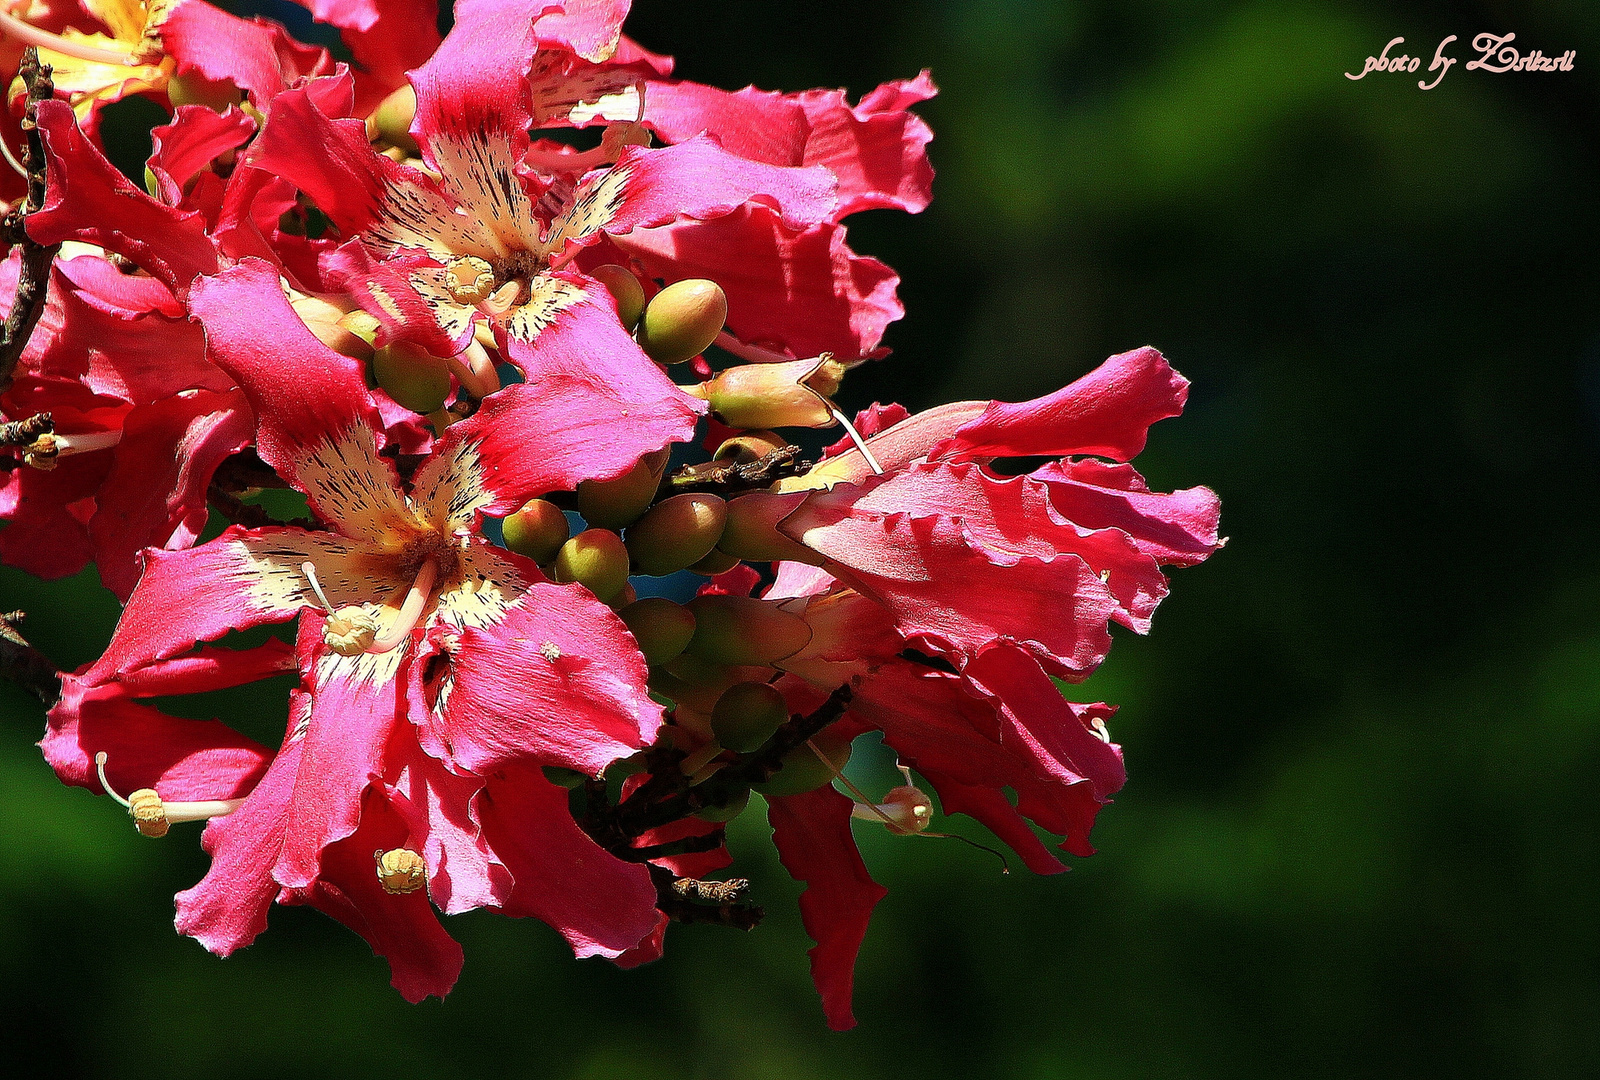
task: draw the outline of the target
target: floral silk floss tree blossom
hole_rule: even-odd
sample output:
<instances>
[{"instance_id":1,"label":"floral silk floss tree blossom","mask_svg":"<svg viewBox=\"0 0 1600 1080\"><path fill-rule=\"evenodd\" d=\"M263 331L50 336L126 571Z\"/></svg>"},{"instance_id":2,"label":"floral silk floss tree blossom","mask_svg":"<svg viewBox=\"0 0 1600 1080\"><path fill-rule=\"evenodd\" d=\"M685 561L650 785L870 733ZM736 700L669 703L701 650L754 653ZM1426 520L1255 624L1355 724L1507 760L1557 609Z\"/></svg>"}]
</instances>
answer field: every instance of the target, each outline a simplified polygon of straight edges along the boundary
<instances>
[{"instance_id":1,"label":"floral silk floss tree blossom","mask_svg":"<svg viewBox=\"0 0 1600 1080\"><path fill-rule=\"evenodd\" d=\"M1219 548L1217 500L1205 487L1152 492L1132 464L1154 423L1182 412L1188 385L1153 348L1105 362L1062 390L1028 402L962 401L918 413L874 404L850 422L834 398L900 312L894 273L844 242L847 215L876 207L918 211L928 204L927 126L908 110L935 92L928 76L880 87L852 106L836 91L729 93L683 80L622 32L627 0L462 0L441 43L426 0L308 6L340 27L360 70L333 65L279 28L229 19L193 0L98 18L112 33L92 47L44 14L29 38L64 47L111 48L136 33L166 82L119 82L28 106L29 166L46 168L3 287L45 315L27 349L0 350L0 556L45 577L93 563L126 604L102 656L76 672L51 672L43 750L62 781L105 793L153 838L205 821L200 843L212 858L204 878L177 896L177 928L223 956L250 944L275 904L311 904L362 934L408 1000L447 994L463 969L439 917L476 909L535 917L559 932L576 953L630 967L660 958L672 921L751 927L763 884L719 875L744 853L728 846L727 823L762 800L787 871L802 883L812 971L830 1027L851 1027L854 958L885 889L873 880L851 830L883 828L897 837L943 835L942 815L966 814L1009 848L1031 871L1092 854L1090 830L1126 777L1109 705L1066 700L1059 685L1086 679L1112 643L1111 623L1145 634L1167 591L1166 566L1194 566ZM161 93L192 68L227 93L210 104L180 106L154 136L145 192L125 179L95 147L96 104L127 92ZM275 749L228 725L178 718L156 700L295 678ZM48 303L28 289L26 245L80 244L56 266ZM854 739L877 731L899 760L881 776L845 770ZM290 524L247 500L277 485L303 496L308 518ZM796 429L843 427L845 436L811 460ZM604 125L587 150L539 133ZM235 634L278 624L294 633L243 648ZM202 543L207 506L230 524Z\"/></svg>"}]
</instances>

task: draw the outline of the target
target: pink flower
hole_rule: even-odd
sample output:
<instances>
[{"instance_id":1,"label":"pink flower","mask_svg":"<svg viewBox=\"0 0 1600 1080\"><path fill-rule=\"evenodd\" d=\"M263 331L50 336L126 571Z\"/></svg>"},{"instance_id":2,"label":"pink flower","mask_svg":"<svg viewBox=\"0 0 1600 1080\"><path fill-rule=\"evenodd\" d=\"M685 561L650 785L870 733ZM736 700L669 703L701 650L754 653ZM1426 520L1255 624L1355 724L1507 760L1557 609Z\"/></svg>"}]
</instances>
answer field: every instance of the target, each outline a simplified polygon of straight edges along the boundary
<instances>
[{"instance_id":1,"label":"pink flower","mask_svg":"<svg viewBox=\"0 0 1600 1080\"><path fill-rule=\"evenodd\" d=\"M562 793L536 767L550 764L594 775L651 740L661 711L645 694L645 664L620 620L580 586L551 585L529 561L488 545L475 531L482 512L504 513L532 496L627 467L640 456L691 433L694 419L648 384L596 378L582 352L549 348L541 393L501 394L448 432L405 489L378 444L376 414L355 363L321 346L290 308L272 266L248 260L192 286L190 305L205 327L212 359L238 383L257 414L257 452L302 492L329 532L234 529L188 552L152 552L104 656L77 675L54 720L47 751L66 779L84 783L85 762L105 750L116 787L153 787L160 799L244 800L206 827L212 872L179 900L179 928L223 955L255 938L271 901L315 904L356 927L390 958L398 985L409 998L446 992L459 966L459 953L438 928L422 897L387 892L372 864L373 850L413 851L433 901L447 913L482 906L541 917L566 934L580 954L621 955L653 930L657 919L648 871L604 855L570 820ZM216 789L202 792L158 761L135 773L151 753L186 763L183 746L141 750L121 739L132 725L92 725L88 703L138 695L143 677L170 674L161 694L206 688L205 679L185 683L195 643L300 616L294 661L301 674L283 746L258 778L258 758L233 756L242 771L205 777Z\"/></svg>"}]
</instances>

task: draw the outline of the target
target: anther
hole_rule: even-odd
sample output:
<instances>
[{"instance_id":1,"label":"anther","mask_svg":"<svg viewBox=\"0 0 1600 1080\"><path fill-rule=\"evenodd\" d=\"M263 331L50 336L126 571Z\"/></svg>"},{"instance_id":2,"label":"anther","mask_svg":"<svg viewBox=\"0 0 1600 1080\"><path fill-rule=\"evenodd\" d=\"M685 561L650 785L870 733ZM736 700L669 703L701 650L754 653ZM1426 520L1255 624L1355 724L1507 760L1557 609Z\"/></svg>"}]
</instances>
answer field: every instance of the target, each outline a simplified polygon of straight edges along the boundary
<instances>
[{"instance_id":1,"label":"anther","mask_svg":"<svg viewBox=\"0 0 1600 1080\"><path fill-rule=\"evenodd\" d=\"M144 836L158 838L167 834L171 823L204 820L230 813L243 803L244 799L198 801L192 802L165 802L153 788L136 789L125 799L110 786L104 770L109 756L103 750L95 755L95 762L99 779L106 793L129 811L138 831Z\"/></svg>"},{"instance_id":2,"label":"anther","mask_svg":"<svg viewBox=\"0 0 1600 1080\"><path fill-rule=\"evenodd\" d=\"M420 890L425 884L426 870L423 858L417 853L405 848L398 848L387 851L374 850L377 877L385 892L394 895L408 894Z\"/></svg>"},{"instance_id":3,"label":"anther","mask_svg":"<svg viewBox=\"0 0 1600 1080\"><path fill-rule=\"evenodd\" d=\"M485 259L477 256L462 256L451 260L447 266L445 280L446 288L453 300L463 305L475 305L489 298L495 290L494 269Z\"/></svg>"},{"instance_id":4,"label":"anther","mask_svg":"<svg viewBox=\"0 0 1600 1080\"><path fill-rule=\"evenodd\" d=\"M95 433L71 435L55 433L42 434L24 449L23 459L26 464L42 471L49 471L55 468L61 458L114 447L120 443L122 431L112 431Z\"/></svg>"}]
</instances>

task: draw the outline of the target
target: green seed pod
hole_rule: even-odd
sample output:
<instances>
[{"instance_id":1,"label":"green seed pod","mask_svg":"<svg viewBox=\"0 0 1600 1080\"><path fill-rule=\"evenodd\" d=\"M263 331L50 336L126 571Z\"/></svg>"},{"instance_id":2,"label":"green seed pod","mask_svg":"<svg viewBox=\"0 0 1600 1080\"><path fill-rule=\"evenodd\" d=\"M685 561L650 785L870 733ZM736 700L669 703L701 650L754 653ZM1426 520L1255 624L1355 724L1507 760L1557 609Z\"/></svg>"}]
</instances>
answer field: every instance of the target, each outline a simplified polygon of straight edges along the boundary
<instances>
[{"instance_id":1,"label":"green seed pod","mask_svg":"<svg viewBox=\"0 0 1600 1080\"><path fill-rule=\"evenodd\" d=\"M615 264L605 264L589 272L589 276L603 284L615 300L622 325L631 332L637 325L645 309L645 297L643 289L635 275L625 267Z\"/></svg>"},{"instance_id":2,"label":"green seed pod","mask_svg":"<svg viewBox=\"0 0 1600 1080\"><path fill-rule=\"evenodd\" d=\"M749 597L713 595L697 597L688 606L696 618L696 630L686 652L705 660L727 665L765 665L792 655L806 646L811 639L811 629L804 620L780 609L778 605Z\"/></svg>"},{"instance_id":3,"label":"green seed pod","mask_svg":"<svg viewBox=\"0 0 1600 1080\"><path fill-rule=\"evenodd\" d=\"M570 789L577 788L589 778L580 772L562 767L552 766L543 766L542 771L547 780L560 787Z\"/></svg>"},{"instance_id":4,"label":"green seed pod","mask_svg":"<svg viewBox=\"0 0 1600 1080\"><path fill-rule=\"evenodd\" d=\"M392 146L405 151L408 156L417 156L420 148L408 130L415 116L417 100L414 88L408 82L392 93L381 102L373 114L371 134Z\"/></svg>"},{"instance_id":5,"label":"green seed pod","mask_svg":"<svg viewBox=\"0 0 1600 1080\"><path fill-rule=\"evenodd\" d=\"M659 665L675 659L683 652L694 632L695 617L687 608L664 598L653 597L639 600L621 609L618 614L638 643L641 651L650 665Z\"/></svg>"},{"instance_id":6,"label":"green seed pod","mask_svg":"<svg viewBox=\"0 0 1600 1080\"><path fill-rule=\"evenodd\" d=\"M638 343L652 359L664 364L675 364L691 359L713 343L725 324L727 315L727 297L719 285L707 279L687 279L668 286L655 296L646 307L638 332Z\"/></svg>"},{"instance_id":7,"label":"green seed pod","mask_svg":"<svg viewBox=\"0 0 1600 1080\"><path fill-rule=\"evenodd\" d=\"M781 796L799 794L816 789L832 781L838 771L842 771L851 756L851 741L836 733L831 726L814 736L811 740L833 766L824 763L810 745L801 744L782 758L779 770L766 782L752 785L753 789L766 796Z\"/></svg>"},{"instance_id":8,"label":"green seed pod","mask_svg":"<svg viewBox=\"0 0 1600 1080\"><path fill-rule=\"evenodd\" d=\"M743 560L757 562L792 561L821 565L823 557L804 545L782 534L777 524L796 509L810 493L801 491L787 494L751 493L732 500L728 503L726 525L717 545L719 550Z\"/></svg>"},{"instance_id":9,"label":"green seed pod","mask_svg":"<svg viewBox=\"0 0 1600 1080\"><path fill-rule=\"evenodd\" d=\"M728 822L739 816L749 804L749 791L745 790L739 793L725 805L721 807L707 807L697 812L696 817L711 822Z\"/></svg>"},{"instance_id":10,"label":"green seed pod","mask_svg":"<svg viewBox=\"0 0 1600 1080\"><path fill-rule=\"evenodd\" d=\"M719 446L714 456L715 460L732 460L739 463L747 463L761 459L771 452L788 445L787 439L772 430L757 430L744 432L725 441Z\"/></svg>"},{"instance_id":11,"label":"green seed pod","mask_svg":"<svg viewBox=\"0 0 1600 1080\"><path fill-rule=\"evenodd\" d=\"M738 753L747 753L760 747L788 718L787 706L781 693L770 684L762 682L740 682L726 690L718 700L711 714L712 729L721 745Z\"/></svg>"},{"instance_id":12,"label":"green seed pod","mask_svg":"<svg viewBox=\"0 0 1600 1080\"><path fill-rule=\"evenodd\" d=\"M403 407L420 414L432 413L443 405L450 392L450 377L443 361L415 345L402 341L394 341L374 352L371 363L372 374L376 385Z\"/></svg>"},{"instance_id":13,"label":"green seed pod","mask_svg":"<svg viewBox=\"0 0 1600 1080\"><path fill-rule=\"evenodd\" d=\"M697 562L687 568L693 572L709 577L714 577L727 572L739 564L740 559L713 548L711 552Z\"/></svg>"},{"instance_id":14,"label":"green seed pod","mask_svg":"<svg viewBox=\"0 0 1600 1080\"><path fill-rule=\"evenodd\" d=\"M589 529L573 537L561 546L553 565L554 579L560 583L577 582L583 584L603 603L622 591L627 582L628 568L627 552L620 538L614 533L601 529Z\"/></svg>"},{"instance_id":15,"label":"green seed pod","mask_svg":"<svg viewBox=\"0 0 1600 1080\"><path fill-rule=\"evenodd\" d=\"M598 528L621 529L638 519L651 505L664 472L667 456L664 451L646 456L631 469L615 479L582 481L577 488L578 509L587 523Z\"/></svg>"},{"instance_id":16,"label":"green seed pod","mask_svg":"<svg viewBox=\"0 0 1600 1080\"><path fill-rule=\"evenodd\" d=\"M791 426L820 428L836 424L830 399L837 391L847 368L825 354L820 358L779 363L756 363L727 368L708 381L687 390L709 402L714 413L731 427L764 429Z\"/></svg>"},{"instance_id":17,"label":"green seed pod","mask_svg":"<svg viewBox=\"0 0 1600 1080\"><path fill-rule=\"evenodd\" d=\"M170 76L167 83L167 91L170 102L175 109L182 105L203 105L221 113L232 105L237 105L243 101L243 92L230 81L207 79L197 73Z\"/></svg>"},{"instance_id":18,"label":"green seed pod","mask_svg":"<svg viewBox=\"0 0 1600 1080\"><path fill-rule=\"evenodd\" d=\"M708 494L683 494L666 499L652 507L626 531L626 545L640 573L652 576L664 576L692 565L710 553L721 536L726 517L725 503L720 497Z\"/></svg>"},{"instance_id":19,"label":"green seed pod","mask_svg":"<svg viewBox=\"0 0 1600 1080\"><path fill-rule=\"evenodd\" d=\"M564 514L554 504L542 499L533 499L503 520L502 527L507 549L545 565L556 557L562 546L570 538L570 527Z\"/></svg>"}]
</instances>

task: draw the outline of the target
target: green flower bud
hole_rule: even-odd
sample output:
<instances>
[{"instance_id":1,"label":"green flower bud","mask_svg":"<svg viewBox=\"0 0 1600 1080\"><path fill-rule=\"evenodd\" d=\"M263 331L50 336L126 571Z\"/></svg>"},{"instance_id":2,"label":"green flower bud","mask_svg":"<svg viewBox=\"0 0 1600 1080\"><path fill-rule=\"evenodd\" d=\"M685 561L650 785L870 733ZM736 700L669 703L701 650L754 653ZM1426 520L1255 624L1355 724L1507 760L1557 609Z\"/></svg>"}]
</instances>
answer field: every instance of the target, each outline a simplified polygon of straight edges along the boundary
<instances>
[{"instance_id":1,"label":"green flower bud","mask_svg":"<svg viewBox=\"0 0 1600 1080\"><path fill-rule=\"evenodd\" d=\"M813 736L811 740L831 764L832 768L820 758L810 745L802 744L781 758L780 769L768 781L752 785L753 789L767 796L782 796L799 794L813 790L831 782L838 771L842 771L851 756L851 740L836 732L834 725Z\"/></svg>"},{"instance_id":2,"label":"green flower bud","mask_svg":"<svg viewBox=\"0 0 1600 1080\"><path fill-rule=\"evenodd\" d=\"M665 467L667 455L664 451L645 456L629 471L614 479L582 481L577 487L578 509L588 524L599 528L620 529L637 520L652 504Z\"/></svg>"},{"instance_id":3,"label":"green flower bud","mask_svg":"<svg viewBox=\"0 0 1600 1080\"><path fill-rule=\"evenodd\" d=\"M393 92L379 104L370 121L369 136L375 136L392 146L405 151L408 156L418 156L419 146L409 132L416 110L416 96L414 88L408 83Z\"/></svg>"},{"instance_id":4,"label":"green flower bud","mask_svg":"<svg viewBox=\"0 0 1600 1080\"><path fill-rule=\"evenodd\" d=\"M687 608L664 598L653 597L639 600L621 609L618 614L638 643L641 651L650 665L659 665L675 659L683 652L694 632L695 617Z\"/></svg>"},{"instance_id":5,"label":"green flower bud","mask_svg":"<svg viewBox=\"0 0 1600 1080\"><path fill-rule=\"evenodd\" d=\"M725 503L720 497L708 494L685 494L669 498L653 506L627 530L626 545L640 573L652 576L663 576L688 567L709 554L721 536L726 516Z\"/></svg>"},{"instance_id":6,"label":"green flower bud","mask_svg":"<svg viewBox=\"0 0 1600 1080\"><path fill-rule=\"evenodd\" d=\"M780 609L779 605L748 597L713 595L697 597L688 606L696 618L696 630L686 652L705 660L728 665L766 665L794 654L806 646L811 639L811 629L803 619Z\"/></svg>"},{"instance_id":7,"label":"green flower bud","mask_svg":"<svg viewBox=\"0 0 1600 1080\"><path fill-rule=\"evenodd\" d=\"M605 264L589 272L589 276L603 284L615 300L622 325L631 332L637 325L645 309L645 297L643 289L635 275L625 267L615 264Z\"/></svg>"},{"instance_id":8,"label":"green flower bud","mask_svg":"<svg viewBox=\"0 0 1600 1080\"><path fill-rule=\"evenodd\" d=\"M737 428L767 428L793 426L820 428L836 423L830 399L837 391L847 368L824 353L820 358L779 363L742 365L723 370L712 379L687 391L709 402L713 411L728 425Z\"/></svg>"},{"instance_id":9,"label":"green flower bud","mask_svg":"<svg viewBox=\"0 0 1600 1080\"><path fill-rule=\"evenodd\" d=\"M731 821L742 813L749 803L749 790L740 792L725 805L720 807L707 807L697 812L696 816L703 820L720 823Z\"/></svg>"},{"instance_id":10,"label":"green flower bud","mask_svg":"<svg viewBox=\"0 0 1600 1080\"><path fill-rule=\"evenodd\" d=\"M502 527L507 549L544 565L556 557L562 546L570 536L570 527L564 514L554 504L542 499L533 499L503 520Z\"/></svg>"},{"instance_id":11,"label":"green flower bud","mask_svg":"<svg viewBox=\"0 0 1600 1080\"><path fill-rule=\"evenodd\" d=\"M712 729L721 745L738 753L747 753L760 747L788 718L787 706L782 694L768 682L740 682L726 690L718 700L711 714Z\"/></svg>"},{"instance_id":12,"label":"green flower bud","mask_svg":"<svg viewBox=\"0 0 1600 1080\"><path fill-rule=\"evenodd\" d=\"M732 460L741 464L758 460L775 450L788 446L788 440L772 430L757 430L744 432L723 442L718 448L714 456L716 460Z\"/></svg>"},{"instance_id":13,"label":"green flower bud","mask_svg":"<svg viewBox=\"0 0 1600 1080\"><path fill-rule=\"evenodd\" d=\"M577 788L589 778L580 772L562 767L550 766L543 766L542 771L547 780L560 787L570 789Z\"/></svg>"},{"instance_id":14,"label":"green flower bud","mask_svg":"<svg viewBox=\"0 0 1600 1080\"><path fill-rule=\"evenodd\" d=\"M415 345L402 341L394 341L374 352L371 363L372 374L376 385L403 407L421 414L431 413L443 405L450 392L451 380L443 361Z\"/></svg>"},{"instance_id":15,"label":"green flower bud","mask_svg":"<svg viewBox=\"0 0 1600 1080\"><path fill-rule=\"evenodd\" d=\"M818 553L782 534L777 527L780 521L794 511L807 496L807 491L779 495L758 492L745 495L730 501L727 508L727 521L717 546L719 550L743 560L766 562L785 560L820 565L824 560Z\"/></svg>"},{"instance_id":16,"label":"green flower bud","mask_svg":"<svg viewBox=\"0 0 1600 1080\"><path fill-rule=\"evenodd\" d=\"M174 109L182 105L203 105L221 113L232 105L237 105L243 101L243 92L236 86L227 80L210 80L195 72L169 77L167 84L167 94Z\"/></svg>"},{"instance_id":17,"label":"green flower bud","mask_svg":"<svg viewBox=\"0 0 1600 1080\"><path fill-rule=\"evenodd\" d=\"M732 569L739 564L740 560L717 549L713 549L709 554L687 568L695 573L710 577L715 577Z\"/></svg>"},{"instance_id":18,"label":"green flower bud","mask_svg":"<svg viewBox=\"0 0 1600 1080\"><path fill-rule=\"evenodd\" d=\"M620 538L614 533L601 529L589 529L568 540L560 548L553 565L554 579L560 583L577 582L583 584L602 602L608 601L627 585L628 554Z\"/></svg>"},{"instance_id":19,"label":"green flower bud","mask_svg":"<svg viewBox=\"0 0 1600 1080\"><path fill-rule=\"evenodd\" d=\"M638 332L638 343L652 359L665 364L675 364L691 359L713 343L725 324L727 315L727 297L719 285L707 279L687 279L668 286L655 296L646 307Z\"/></svg>"}]
</instances>

